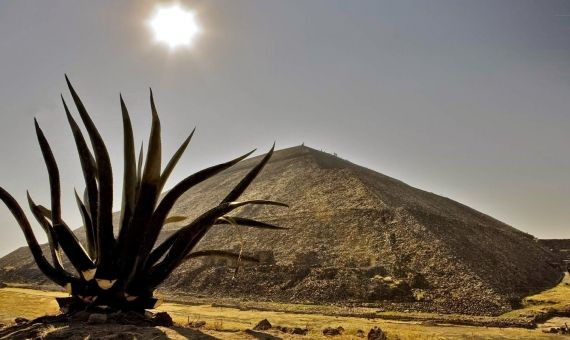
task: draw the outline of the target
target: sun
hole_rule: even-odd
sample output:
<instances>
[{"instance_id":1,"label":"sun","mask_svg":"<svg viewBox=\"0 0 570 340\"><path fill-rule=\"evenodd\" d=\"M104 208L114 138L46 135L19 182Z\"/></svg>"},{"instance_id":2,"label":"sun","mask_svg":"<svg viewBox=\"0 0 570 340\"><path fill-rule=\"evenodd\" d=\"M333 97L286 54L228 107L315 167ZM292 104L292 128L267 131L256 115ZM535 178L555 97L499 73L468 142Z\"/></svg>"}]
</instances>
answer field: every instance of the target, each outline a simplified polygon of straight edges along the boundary
<instances>
[{"instance_id":1,"label":"sun","mask_svg":"<svg viewBox=\"0 0 570 340\"><path fill-rule=\"evenodd\" d=\"M162 6L157 8L153 16L149 21L149 25L154 33L155 41L167 44L172 49L183 46L190 47L196 36L201 30L196 20L196 16L195 12L186 9L177 4L167 6Z\"/></svg>"}]
</instances>

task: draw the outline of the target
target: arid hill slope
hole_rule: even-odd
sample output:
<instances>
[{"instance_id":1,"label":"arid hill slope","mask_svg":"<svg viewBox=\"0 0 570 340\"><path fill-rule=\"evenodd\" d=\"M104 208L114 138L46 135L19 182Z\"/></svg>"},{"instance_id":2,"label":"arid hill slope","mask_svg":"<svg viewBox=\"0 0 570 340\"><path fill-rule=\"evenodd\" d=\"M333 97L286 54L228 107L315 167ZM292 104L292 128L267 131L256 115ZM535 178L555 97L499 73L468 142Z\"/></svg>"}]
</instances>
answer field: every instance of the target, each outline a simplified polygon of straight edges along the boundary
<instances>
[{"instance_id":1,"label":"arid hill slope","mask_svg":"<svg viewBox=\"0 0 570 340\"><path fill-rule=\"evenodd\" d=\"M270 207L246 207L235 215L251 217L291 228L285 231L273 231L225 226L215 226L199 245L201 249L239 249L242 245L245 252L258 255L263 262L259 265L242 266L234 279L234 264L221 260L192 260L183 264L163 286L166 291L296 302L376 304L385 308L417 309L478 314L492 314L507 310L526 294L552 286L560 279L559 258L531 236L455 201L411 187L402 182L328 154L303 146L278 151L241 199L257 198L278 200L292 205L289 209ZM218 203L231 188L259 159L255 158L243 162L194 188L179 201L172 214L193 217ZM0 280L39 283L44 280L24 247L0 259ZM170 225L163 237L183 223Z\"/></svg>"}]
</instances>

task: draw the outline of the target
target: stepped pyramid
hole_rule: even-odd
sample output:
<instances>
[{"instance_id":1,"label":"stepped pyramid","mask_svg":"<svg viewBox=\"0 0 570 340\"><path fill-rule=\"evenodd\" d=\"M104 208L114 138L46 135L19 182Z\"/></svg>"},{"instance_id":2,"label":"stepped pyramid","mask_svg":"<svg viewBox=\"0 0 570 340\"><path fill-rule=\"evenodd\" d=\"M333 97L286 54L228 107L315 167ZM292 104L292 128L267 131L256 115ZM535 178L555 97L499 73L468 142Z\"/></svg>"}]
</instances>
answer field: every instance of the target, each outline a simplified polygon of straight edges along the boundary
<instances>
[{"instance_id":1,"label":"stepped pyramid","mask_svg":"<svg viewBox=\"0 0 570 340\"><path fill-rule=\"evenodd\" d=\"M246 207L236 212L236 216L250 217L290 228L284 231L271 231L224 225L213 227L199 245L198 249L231 249L258 256L260 264L241 264L236 276L235 264L223 259L196 259L185 262L161 288L167 292L178 292L292 302L367 305L392 309L408 309L475 314L496 314L509 310L525 295L555 285L561 277L560 259L532 236L448 198L414 188L402 182L334 156L305 146L298 146L275 152L271 160L241 199L255 198L276 200L290 204L290 209L262 206ZM179 200L171 215L182 215L193 218L219 202L231 188L260 158L247 160L195 187ZM43 283L44 279L24 247L0 259L0 280L11 282ZM182 223L167 225L162 237L181 227Z\"/></svg>"}]
</instances>

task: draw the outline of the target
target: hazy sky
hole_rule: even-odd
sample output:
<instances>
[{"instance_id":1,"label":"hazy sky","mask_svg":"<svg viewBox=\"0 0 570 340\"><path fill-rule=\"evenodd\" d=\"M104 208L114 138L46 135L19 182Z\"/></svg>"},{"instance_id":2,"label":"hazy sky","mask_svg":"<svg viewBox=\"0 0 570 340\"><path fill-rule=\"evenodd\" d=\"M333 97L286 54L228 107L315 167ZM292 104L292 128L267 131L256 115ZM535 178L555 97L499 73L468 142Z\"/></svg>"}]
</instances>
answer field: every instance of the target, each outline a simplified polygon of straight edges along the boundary
<instances>
[{"instance_id":1,"label":"hazy sky","mask_svg":"<svg viewBox=\"0 0 570 340\"><path fill-rule=\"evenodd\" d=\"M15 195L28 213L24 190L29 189L37 202L49 204L47 176L34 133L32 117L37 117L53 147L64 183L64 214L71 225L81 225L72 194L73 186L83 190L80 166L59 98L61 91L68 98L63 75L67 72L109 145L118 186L122 178L122 143L119 96L121 91L132 114L137 140L147 139L149 121L148 86L153 88L163 126L164 155L169 156L195 125L198 132L171 180L256 147L265 152L276 139L278 148L302 144L325 150L428 191L449 197L542 238L570 238L570 1L487 0L411 1L300 1L183 1L184 5L195 10L203 31L191 49L172 52L154 42L146 23L155 6L149 1L11 1L0 1L0 185ZM21 232L3 204L0 208L0 255L26 243ZM115 207L120 205L120 189L116 189ZM35 229L44 241L40 227Z\"/></svg>"}]
</instances>

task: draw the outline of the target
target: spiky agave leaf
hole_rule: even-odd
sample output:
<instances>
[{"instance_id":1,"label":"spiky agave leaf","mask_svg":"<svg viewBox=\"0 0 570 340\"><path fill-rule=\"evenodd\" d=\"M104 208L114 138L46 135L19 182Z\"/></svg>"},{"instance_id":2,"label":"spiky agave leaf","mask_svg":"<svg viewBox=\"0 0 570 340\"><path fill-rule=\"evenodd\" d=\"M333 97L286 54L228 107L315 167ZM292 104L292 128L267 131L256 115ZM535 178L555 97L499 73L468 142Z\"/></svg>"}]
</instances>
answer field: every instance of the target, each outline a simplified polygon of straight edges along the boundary
<instances>
[{"instance_id":1,"label":"spiky agave leaf","mask_svg":"<svg viewBox=\"0 0 570 340\"><path fill-rule=\"evenodd\" d=\"M247 205L267 205L285 207L289 207L289 205L281 202L269 200L246 200L248 201L229 202L229 207L228 212L240 207ZM221 206L226 204L224 203L223 203L219 205Z\"/></svg>"},{"instance_id":2,"label":"spiky agave leaf","mask_svg":"<svg viewBox=\"0 0 570 340\"><path fill-rule=\"evenodd\" d=\"M266 164L271 157L273 153L275 146L275 142L272 147L269 151L257 165L252 169L250 171L234 188L222 201L222 203L231 202L236 201L247 188L256 177Z\"/></svg>"},{"instance_id":3,"label":"spiky agave leaf","mask_svg":"<svg viewBox=\"0 0 570 340\"><path fill-rule=\"evenodd\" d=\"M136 187L136 191L135 189L136 195L137 197L140 190L140 185L142 178L143 157L144 147L144 142L141 142L141 145L138 156L136 181L137 179Z\"/></svg>"},{"instance_id":4,"label":"spiky agave leaf","mask_svg":"<svg viewBox=\"0 0 570 340\"><path fill-rule=\"evenodd\" d=\"M290 228L277 226L275 225L259 221L253 219L231 216L222 216L216 220L215 225L226 224L231 224L241 226L245 226L266 229L271 229L286 230Z\"/></svg>"},{"instance_id":5,"label":"spiky agave leaf","mask_svg":"<svg viewBox=\"0 0 570 340\"><path fill-rule=\"evenodd\" d=\"M38 141L39 142L43 158L47 168L49 177L51 201L51 218L54 224L61 223L61 196L59 172L56 162L48 142L36 119L34 119L35 128Z\"/></svg>"},{"instance_id":6,"label":"spiky agave leaf","mask_svg":"<svg viewBox=\"0 0 570 340\"><path fill-rule=\"evenodd\" d=\"M35 119L35 124L36 132L44 160L48 171L50 187L52 209L51 210L51 218L54 232L57 236L57 240L61 247L68 256L74 267L81 273L92 270L95 266L88 254L73 233L61 218L60 185L59 171L54 157L48 142L37 121Z\"/></svg>"},{"instance_id":7,"label":"spiky agave leaf","mask_svg":"<svg viewBox=\"0 0 570 340\"><path fill-rule=\"evenodd\" d=\"M152 90L150 90L150 98L152 117L151 133L150 134L145 165L141 180L140 187L132 219L127 225L126 231L120 235L118 251L119 265L121 272L121 278L126 279L130 276L136 268L137 255L144 236L144 232L156 205L159 194L161 171L161 141L160 122L155 105Z\"/></svg>"},{"instance_id":8,"label":"spiky agave leaf","mask_svg":"<svg viewBox=\"0 0 570 340\"><path fill-rule=\"evenodd\" d=\"M240 234L240 250L238 254L222 251L205 251L207 257L210 254L214 255L219 252L222 256L226 256L235 260L236 260L236 265L234 273L232 280L237 276L240 266L241 262L243 261L256 262L260 262L257 259L243 255L243 241ZM238 226L234 218L227 216L219 217L217 221L223 220L234 226ZM192 256L192 255L197 256L201 256L200 251L191 253L184 258L185 260Z\"/></svg>"},{"instance_id":9,"label":"spiky agave leaf","mask_svg":"<svg viewBox=\"0 0 570 340\"><path fill-rule=\"evenodd\" d=\"M172 245L179 235L176 232L170 235L155 248L151 251L147 258L146 262L144 266L144 272L148 272L150 268L156 264L169 250Z\"/></svg>"},{"instance_id":10,"label":"spiky agave leaf","mask_svg":"<svg viewBox=\"0 0 570 340\"><path fill-rule=\"evenodd\" d=\"M78 125L72 116L62 94L61 98L69 125L73 134L82 170L85 186L84 204L89 213L89 218L94 231L93 234L95 238L94 246L96 247L96 243L97 237L95 232L97 224L97 213L98 195L96 165L93 155L89 149L81 131Z\"/></svg>"},{"instance_id":11,"label":"spiky agave leaf","mask_svg":"<svg viewBox=\"0 0 570 340\"><path fill-rule=\"evenodd\" d=\"M204 213L188 225L178 230L170 248L164 259L151 268L148 275L148 286L154 288L169 276L180 264L184 258L202 238L218 218L242 206L251 204L260 205L271 205L289 207L284 203L266 200L250 200L250 201L223 203L212 209Z\"/></svg>"},{"instance_id":12,"label":"spiky agave leaf","mask_svg":"<svg viewBox=\"0 0 570 340\"><path fill-rule=\"evenodd\" d=\"M171 223L174 223L183 221L187 219L187 217L183 216L169 216L166 220L165 218L164 225Z\"/></svg>"},{"instance_id":13,"label":"spiky agave leaf","mask_svg":"<svg viewBox=\"0 0 570 340\"><path fill-rule=\"evenodd\" d=\"M122 95L120 95L120 102L122 114L123 126L124 148L124 165L123 188L123 195L120 224L119 240L124 237L123 233L126 232L128 225L133 214L136 201L137 189L137 172L135 154L134 137L131 120L125 103L124 102Z\"/></svg>"},{"instance_id":14,"label":"spiky agave leaf","mask_svg":"<svg viewBox=\"0 0 570 340\"><path fill-rule=\"evenodd\" d=\"M281 227L251 219L246 218L236 217L222 216L214 222L215 225L232 224L228 218L230 218L234 221L236 225L241 226L245 226L257 228L268 229L279 229L281 230L290 229L285 227ZM168 251L176 239L180 236L180 232L175 232L168 237L158 246L154 249L152 251L148 257L146 265L145 270L147 270L159 261Z\"/></svg>"},{"instance_id":15,"label":"spiky agave leaf","mask_svg":"<svg viewBox=\"0 0 570 340\"><path fill-rule=\"evenodd\" d=\"M30 224L23 211L17 202L7 191L0 187L0 199L3 201L17 221L26 239L29 248L39 269L51 280L57 284L63 287L72 282L76 281L77 279L57 269L50 264L44 256L40 246L33 232Z\"/></svg>"},{"instance_id":16,"label":"spiky agave leaf","mask_svg":"<svg viewBox=\"0 0 570 340\"><path fill-rule=\"evenodd\" d=\"M36 207L41 214L42 216L51 221L52 217L51 212L51 210L50 210L45 207L41 205L37 205Z\"/></svg>"},{"instance_id":17,"label":"spiky agave leaf","mask_svg":"<svg viewBox=\"0 0 570 340\"><path fill-rule=\"evenodd\" d=\"M194 186L219 173L224 170L229 168L244 159L256 150L252 151L228 162L216 165L200 171L189 176L173 187L162 199L158 205L152 216L149 224L145 231L143 239L143 244L139 252L139 259L137 262L140 268L144 267L148 257L155 243L169 213L177 200L186 192Z\"/></svg>"},{"instance_id":18,"label":"spiky agave leaf","mask_svg":"<svg viewBox=\"0 0 570 340\"><path fill-rule=\"evenodd\" d=\"M52 225L48 221L46 215L46 211L42 211L42 209L37 205L35 203L27 191L27 197L30 209L32 213L46 234L48 238L48 242L52 258L52 263L56 270L60 271L64 271L63 263L62 258L61 249L58 242L57 237ZM49 215L51 219L51 211Z\"/></svg>"},{"instance_id":19,"label":"spiky agave leaf","mask_svg":"<svg viewBox=\"0 0 570 340\"><path fill-rule=\"evenodd\" d=\"M148 258L143 263L144 267L148 269L162 258L182 232L180 230L166 239L166 240L151 252L151 250L159 234L165 219L177 199L194 185L206 179L205 178L198 181L192 179L193 176L199 177L197 172L181 182L171 190L168 193L162 200L157 208L150 225L152 227L147 231L155 233L145 238L148 243L141 253ZM221 203L228 203L238 198L245 190L266 164L272 155L275 146L275 142L270 150L255 167L251 169L229 194L224 199ZM238 159L234 159L227 167L231 166L243 159L256 150L254 150ZM219 165L202 171L206 172L209 170L221 166ZM216 174L224 169L220 169Z\"/></svg>"},{"instance_id":20,"label":"spiky agave leaf","mask_svg":"<svg viewBox=\"0 0 570 340\"><path fill-rule=\"evenodd\" d=\"M100 134L88 113L84 105L74 89L66 75L66 82L80 116L83 122L89 136L95 156L98 183L97 220L97 252L99 261L96 275L98 279L115 280L115 276L112 268L114 260L115 240L113 233L112 214L113 190L113 179L110 158L104 142Z\"/></svg>"},{"instance_id":21,"label":"spiky agave leaf","mask_svg":"<svg viewBox=\"0 0 570 340\"><path fill-rule=\"evenodd\" d=\"M95 265L90 256L76 236L64 221L60 219L60 223L54 224L50 219L51 215L49 210L36 205L28 194L28 198L32 212L40 224L44 229L48 235L48 243L50 238L50 234L54 242L54 246L57 245L56 249L59 264L56 264L56 258L54 258L54 266L58 269L63 269L62 263L60 257L61 248L65 253L76 270L88 281L92 279L95 272Z\"/></svg>"},{"instance_id":22,"label":"spiky agave leaf","mask_svg":"<svg viewBox=\"0 0 570 340\"><path fill-rule=\"evenodd\" d=\"M79 196L74 189L74 193L77 205L82 217L83 224L85 231L87 244L87 248L90 258L96 261L97 255L96 250L97 252L96 245L96 236L90 216L87 208L81 200Z\"/></svg>"},{"instance_id":23,"label":"spiky agave leaf","mask_svg":"<svg viewBox=\"0 0 570 340\"><path fill-rule=\"evenodd\" d=\"M190 134L178 149L167 164L161 175L161 181L159 189L159 193L162 190L174 168L180 159L186 149L192 138L195 131L195 127Z\"/></svg>"},{"instance_id":24,"label":"spiky agave leaf","mask_svg":"<svg viewBox=\"0 0 570 340\"><path fill-rule=\"evenodd\" d=\"M86 207L84 206L76 191L75 193L76 201L82 217L88 245L88 249L87 253L90 259L94 259L97 254L91 254L97 251L94 245L94 231L92 227ZM44 225L43 221L39 221L40 215L47 222L50 232L56 233L53 224L51 211L41 205L35 205L28 192L28 199L32 212L40 224ZM79 246L72 246L84 249L80 242L66 224L62 220L61 222L65 227L62 232L69 234L73 234L73 238L77 240L76 242ZM54 240L57 240L57 235L53 235ZM60 249L59 242L57 242L58 249Z\"/></svg>"},{"instance_id":25,"label":"spiky agave leaf","mask_svg":"<svg viewBox=\"0 0 570 340\"><path fill-rule=\"evenodd\" d=\"M64 222L58 224L54 224L53 228L57 236L58 242L72 264L83 276L87 278L95 267L94 263L85 249L75 235Z\"/></svg>"}]
</instances>

